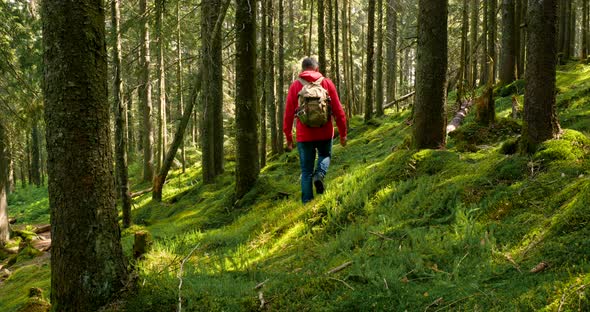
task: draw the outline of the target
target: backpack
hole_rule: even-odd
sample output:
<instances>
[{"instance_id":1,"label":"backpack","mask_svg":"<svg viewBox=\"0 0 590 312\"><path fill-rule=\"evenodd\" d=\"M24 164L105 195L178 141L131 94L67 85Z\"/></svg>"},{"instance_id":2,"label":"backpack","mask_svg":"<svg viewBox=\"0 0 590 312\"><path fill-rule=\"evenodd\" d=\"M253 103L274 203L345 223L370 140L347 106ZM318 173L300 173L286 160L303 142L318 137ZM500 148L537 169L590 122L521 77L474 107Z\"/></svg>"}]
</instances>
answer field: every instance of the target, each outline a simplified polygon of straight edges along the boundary
<instances>
[{"instance_id":1,"label":"backpack","mask_svg":"<svg viewBox=\"0 0 590 312\"><path fill-rule=\"evenodd\" d=\"M298 94L299 107L296 111L296 115L303 124L309 127L320 127L330 121L331 111L330 98L326 89L322 87L321 82L325 79L322 77L311 83L302 78L297 79L303 84L303 88Z\"/></svg>"}]
</instances>

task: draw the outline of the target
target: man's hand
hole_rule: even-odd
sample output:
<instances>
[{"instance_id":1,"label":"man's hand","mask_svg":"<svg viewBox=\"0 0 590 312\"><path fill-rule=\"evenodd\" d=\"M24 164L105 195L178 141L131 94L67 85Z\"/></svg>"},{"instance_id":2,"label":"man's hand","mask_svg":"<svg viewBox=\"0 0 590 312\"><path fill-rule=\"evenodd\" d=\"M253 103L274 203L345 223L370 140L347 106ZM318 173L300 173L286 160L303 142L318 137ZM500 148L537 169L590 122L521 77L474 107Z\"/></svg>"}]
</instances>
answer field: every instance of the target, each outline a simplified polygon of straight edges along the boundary
<instances>
[{"instance_id":1,"label":"man's hand","mask_svg":"<svg viewBox=\"0 0 590 312\"><path fill-rule=\"evenodd\" d=\"M340 139L340 143L342 147L345 147L347 144L347 138L346 136L342 137L341 135Z\"/></svg>"},{"instance_id":2,"label":"man's hand","mask_svg":"<svg viewBox=\"0 0 590 312\"><path fill-rule=\"evenodd\" d=\"M291 152L293 149L294 148L293 143L292 141L287 141L287 146L286 148L288 152Z\"/></svg>"}]
</instances>

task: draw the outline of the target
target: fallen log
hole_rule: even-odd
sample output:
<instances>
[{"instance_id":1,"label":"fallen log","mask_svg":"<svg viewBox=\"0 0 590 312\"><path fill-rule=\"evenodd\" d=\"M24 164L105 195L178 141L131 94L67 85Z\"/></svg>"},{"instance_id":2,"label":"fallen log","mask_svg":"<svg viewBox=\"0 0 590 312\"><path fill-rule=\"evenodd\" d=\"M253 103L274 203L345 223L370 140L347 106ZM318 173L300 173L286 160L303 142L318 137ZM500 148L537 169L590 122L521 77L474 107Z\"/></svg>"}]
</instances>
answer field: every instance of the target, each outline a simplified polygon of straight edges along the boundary
<instances>
[{"instance_id":1,"label":"fallen log","mask_svg":"<svg viewBox=\"0 0 590 312\"><path fill-rule=\"evenodd\" d=\"M394 100L394 101L384 104L383 106L384 110L386 108L388 108L413 96L415 95L416 91L413 91L399 98Z\"/></svg>"},{"instance_id":2,"label":"fallen log","mask_svg":"<svg viewBox=\"0 0 590 312\"><path fill-rule=\"evenodd\" d=\"M446 131L447 134L456 130L467 115L468 112L473 103L473 100L467 100L462 103L461 107L452 120L447 126Z\"/></svg>"},{"instance_id":3,"label":"fallen log","mask_svg":"<svg viewBox=\"0 0 590 312\"><path fill-rule=\"evenodd\" d=\"M9 224L14 224L18 221L17 220L16 218L9 218Z\"/></svg>"},{"instance_id":4,"label":"fallen log","mask_svg":"<svg viewBox=\"0 0 590 312\"><path fill-rule=\"evenodd\" d=\"M146 189L133 193L131 193L131 198L139 197L139 196L143 195L152 191L152 187L151 187L147 189Z\"/></svg>"},{"instance_id":5,"label":"fallen log","mask_svg":"<svg viewBox=\"0 0 590 312\"><path fill-rule=\"evenodd\" d=\"M33 232L37 234L47 232L51 230L51 225L49 224L45 225L43 225L39 227L36 228Z\"/></svg>"}]
</instances>

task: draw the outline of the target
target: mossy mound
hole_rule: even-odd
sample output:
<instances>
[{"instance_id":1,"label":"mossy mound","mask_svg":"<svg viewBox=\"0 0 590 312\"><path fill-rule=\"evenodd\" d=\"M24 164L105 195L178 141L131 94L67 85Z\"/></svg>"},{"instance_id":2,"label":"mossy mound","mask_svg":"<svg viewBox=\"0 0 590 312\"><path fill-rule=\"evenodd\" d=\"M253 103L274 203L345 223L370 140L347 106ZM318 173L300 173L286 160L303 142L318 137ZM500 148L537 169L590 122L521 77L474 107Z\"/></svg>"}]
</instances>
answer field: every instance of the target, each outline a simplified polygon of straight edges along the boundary
<instances>
[{"instance_id":1,"label":"mossy mound","mask_svg":"<svg viewBox=\"0 0 590 312\"><path fill-rule=\"evenodd\" d=\"M495 123L489 126L481 125L477 123L469 123L450 133L449 136L452 140L452 143L461 151L477 151L477 146L485 144L494 144L519 135L521 131L521 127L520 122L511 118L499 118Z\"/></svg>"},{"instance_id":2,"label":"mossy mound","mask_svg":"<svg viewBox=\"0 0 590 312\"><path fill-rule=\"evenodd\" d=\"M525 80L521 79L522 80L517 80L507 85L502 86L495 89L494 92L494 96L505 97L514 94L524 94L525 86Z\"/></svg>"}]
</instances>

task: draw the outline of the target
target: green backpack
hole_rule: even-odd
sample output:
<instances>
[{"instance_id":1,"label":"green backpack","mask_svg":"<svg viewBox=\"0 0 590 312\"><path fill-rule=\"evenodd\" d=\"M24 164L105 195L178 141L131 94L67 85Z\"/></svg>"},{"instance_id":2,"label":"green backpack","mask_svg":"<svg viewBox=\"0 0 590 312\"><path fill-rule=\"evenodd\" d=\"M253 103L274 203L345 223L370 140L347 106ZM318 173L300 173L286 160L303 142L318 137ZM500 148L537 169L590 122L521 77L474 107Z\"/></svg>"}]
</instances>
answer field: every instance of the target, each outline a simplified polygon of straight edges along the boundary
<instances>
[{"instance_id":1,"label":"green backpack","mask_svg":"<svg viewBox=\"0 0 590 312\"><path fill-rule=\"evenodd\" d=\"M331 113L330 97L327 90L321 86L321 82L325 79L322 77L311 83L302 78L297 79L303 84L303 88L298 94L298 98L299 106L296 112L296 115L303 124L309 127L321 127L330 121Z\"/></svg>"}]
</instances>

